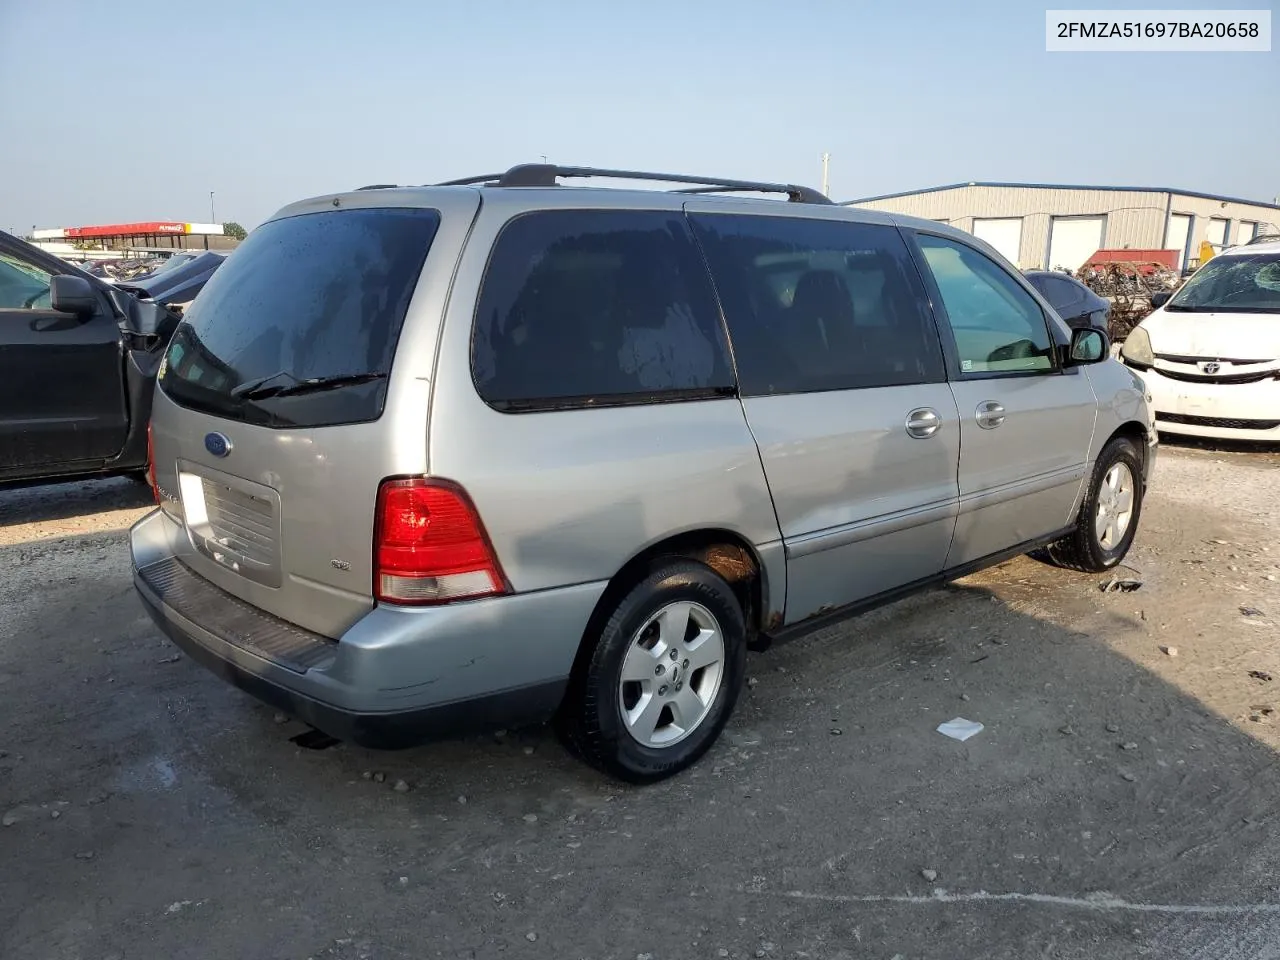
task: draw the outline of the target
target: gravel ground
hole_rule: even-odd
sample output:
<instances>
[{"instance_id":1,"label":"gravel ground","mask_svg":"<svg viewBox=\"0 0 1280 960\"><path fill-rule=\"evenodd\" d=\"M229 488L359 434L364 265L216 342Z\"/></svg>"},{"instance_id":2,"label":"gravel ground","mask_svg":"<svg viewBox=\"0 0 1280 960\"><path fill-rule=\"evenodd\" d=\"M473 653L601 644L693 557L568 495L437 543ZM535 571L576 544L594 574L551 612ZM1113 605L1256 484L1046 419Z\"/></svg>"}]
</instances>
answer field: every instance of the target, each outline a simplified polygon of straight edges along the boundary
<instances>
[{"instance_id":1,"label":"gravel ground","mask_svg":"<svg viewBox=\"0 0 1280 960\"><path fill-rule=\"evenodd\" d=\"M146 489L122 480L0 492L0 777L0 957L41 958L694 958L1203 958L1238 960L1280 957L1280 834L1274 829L1280 780L1280 543L1280 455L1165 445L1128 574L1145 582L1136 593L1102 593L1099 577L1063 573L1025 557L753 658L753 682L721 743L695 771L650 789L620 787L569 760L545 730L530 730L384 755L347 746L308 750L290 740L305 731L178 656L146 619L130 588L125 528L149 508ZM956 715L985 723L984 732L962 744L933 731Z\"/></svg>"}]
</instances>

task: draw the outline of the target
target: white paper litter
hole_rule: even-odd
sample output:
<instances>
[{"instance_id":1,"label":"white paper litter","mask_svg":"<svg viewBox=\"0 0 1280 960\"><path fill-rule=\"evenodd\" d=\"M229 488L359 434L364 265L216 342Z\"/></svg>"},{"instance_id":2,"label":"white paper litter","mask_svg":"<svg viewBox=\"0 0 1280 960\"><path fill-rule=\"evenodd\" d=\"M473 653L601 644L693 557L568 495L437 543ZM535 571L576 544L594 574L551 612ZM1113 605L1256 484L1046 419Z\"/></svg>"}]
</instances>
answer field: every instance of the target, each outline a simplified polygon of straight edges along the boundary
<instances>
[{"instance_id":1,"label":"white paper litter","mask_svg":"<svg viewBox=\"0 0 1280 960\"><path fill-rule=\"evenodd\" d=\"M957 717L950 721L944 722L937 727L937 731L943 735L959 741L965 741L981 732L984 728L983 723L967 720L961 717Z\"/></svg>"}]
</instances>

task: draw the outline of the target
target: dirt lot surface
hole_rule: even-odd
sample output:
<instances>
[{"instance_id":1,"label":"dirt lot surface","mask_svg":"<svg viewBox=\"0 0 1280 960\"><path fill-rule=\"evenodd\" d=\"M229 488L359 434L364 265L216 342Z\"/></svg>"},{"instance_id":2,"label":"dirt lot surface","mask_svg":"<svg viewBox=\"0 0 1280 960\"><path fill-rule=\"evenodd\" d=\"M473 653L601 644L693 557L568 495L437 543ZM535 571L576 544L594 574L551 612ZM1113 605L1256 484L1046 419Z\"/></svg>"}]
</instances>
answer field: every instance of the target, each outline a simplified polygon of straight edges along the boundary
<instances>
[{"instance_id":1,"label":"dirt lot surface","mask_svg":"<svg viewBox=\"0 0 1280 960\"><path fill-rule=\"evenodd\" d=\"M1280 455L1165 445L1128 575L1145 581L1137 592L1101 592L1102 577L1062 573L1027 557L752 658L753 682L721 744L691 773L652 788L622 788L577 765L540 729L383 755L354 748L304 749L289 740L304 731L178 655L149 623L131 590L125 528L148 509L146 490L122 480L0 492L0 957L9 958L620 958L1083 958L1280 957L1280 628ZM986 725L965 744L942 737L934 727L958 715Z\"/></svg>"}]
</instances>

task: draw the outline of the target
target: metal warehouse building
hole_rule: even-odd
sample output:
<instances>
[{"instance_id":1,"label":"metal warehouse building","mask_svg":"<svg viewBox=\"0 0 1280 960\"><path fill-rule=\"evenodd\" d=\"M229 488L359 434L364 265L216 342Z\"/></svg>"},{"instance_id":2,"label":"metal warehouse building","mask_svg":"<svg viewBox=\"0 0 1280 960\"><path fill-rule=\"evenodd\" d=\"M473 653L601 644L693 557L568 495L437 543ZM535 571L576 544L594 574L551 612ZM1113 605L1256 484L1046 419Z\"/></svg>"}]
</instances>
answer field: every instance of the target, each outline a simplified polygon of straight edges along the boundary
<instances>
[{"instance_id":1,"label":"metal warehouse building","mask_svg":"<svg viewBox=\"0 0 1280 960\"><path fill-rule=\"evenodd\" d=\"M1207 239L1217 250L1246 242L1259 234L1280 233L1280 205L1167 188L1113 187L973 182L850 201L850 205L904 214L948 223L986 240L1019 268L1079 269L1098 249L1177 250L1183 268L1198 261L1201 243Z\"/></svg>"}]
</instances>

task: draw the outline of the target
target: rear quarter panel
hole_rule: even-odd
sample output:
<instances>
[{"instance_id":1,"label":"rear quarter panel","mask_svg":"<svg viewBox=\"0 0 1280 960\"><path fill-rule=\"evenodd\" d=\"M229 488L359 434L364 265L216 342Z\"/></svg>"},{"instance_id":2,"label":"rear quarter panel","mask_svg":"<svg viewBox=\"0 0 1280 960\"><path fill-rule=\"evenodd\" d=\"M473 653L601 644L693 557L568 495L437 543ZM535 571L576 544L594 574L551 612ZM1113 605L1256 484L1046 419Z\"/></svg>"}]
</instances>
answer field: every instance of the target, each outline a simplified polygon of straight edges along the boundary
<instances>
[{"instance_id":1,"label":"rear quarter panel","mask_svg":"<svg viewBox=\"0 0 1280 960\"><path fill-rule=\"evenodd\" d=\"M739 400L731 398L695 402L513 414L494 411L478 396L472 380L470 357L473 315L489 252L504 222L529 209L528 191L516 197L489 190L459 267L442 332L429 421L430 473L462 483L473 499L514 590L531 591L612 578L633 556L669 536L705 528L727 529L755 546L765 568L765 611L782 610L785 569L778 526L758 453ZM620 203L606 196L569 202L583 208L612 208Z\"/></svg>"}]
</instances>

